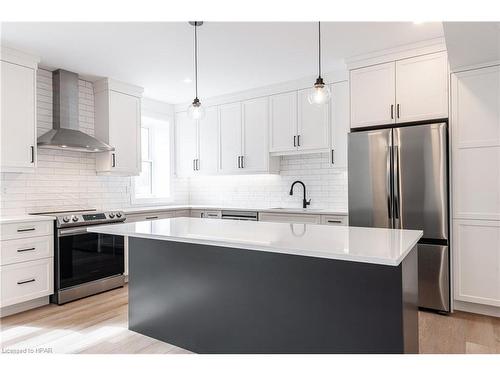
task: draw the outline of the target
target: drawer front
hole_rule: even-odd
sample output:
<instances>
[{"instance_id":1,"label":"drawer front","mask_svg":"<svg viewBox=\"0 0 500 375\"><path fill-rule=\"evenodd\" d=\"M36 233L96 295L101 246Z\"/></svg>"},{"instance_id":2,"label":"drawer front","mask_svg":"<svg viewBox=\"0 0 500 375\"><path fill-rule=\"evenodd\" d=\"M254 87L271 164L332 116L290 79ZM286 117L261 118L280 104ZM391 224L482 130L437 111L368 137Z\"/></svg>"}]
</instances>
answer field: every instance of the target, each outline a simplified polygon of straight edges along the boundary
<instances>
[{"instance_id":1,"label":"drawer front","mask_svg":"<svg viewBox=\"0 0 500 375\"><path fill-rule=\"evenodd\" d=\"M4 266L0 266L1 294L0 303L1 307L7 306L46 296L53 294L53 258L46 258L32 261L8 265Z\"/></svg>"},{"instance_id":2,"label":"drawer front","mask_svg":"<svg viewBox=\"0 0 500 375\"><path fill-rule=\"evenodd\" d=\"M322 215L321 222L321 224L328 225L347 225L347 216L338 216L326 215Z\"/></svg>"},{"instance_id":3,"label":"drawer front","mask_svg":"<svg viewBox=\"0 0 500 375\"><path fill-rule=\"evenodd\" d=\"M309 215L293 214L284 214L268 213L262 212L264 213L259 213L259 221L276 222L286 223L309 224L320 224L320 215Z\"/></svg>"},{"instance_id":4,"label":"drawer front","mask_svg":"<svg viewBox=\"0 0 500 375\"><path fill-rule=\"evenodd\" d=\"M1 240L7 240L14 239L27 238L32 237L53 235L53 221L34 221L32 222L12 223L0 225L0 234Z\"/></svg>"},{"instance_id":5,"label":"drawer front","mask_svg":"<svg viewBox=\"0 0 500 375\"><path fill-rule=\"evenodd\" d=\"M178 211L174 211L174 217L189 217L190 215L190 211L188 210L180 210Z\"/></svg>"},{"instance_id":6,"label":"drawer front","mask_svg":"<svg viewBox=\"0 0 500 375\"><path fill-rule=\"evenodd\" d=\"M53 250L54 238L51 236L44 236L42 237L37 237L3 241L1 244L0 255L0 265L4 265L28 261L51 257L53 256Z\"/></svg>"},{"instance_id":7,"label":"drawer front","mask_svg":"<svg viewBox=\"0 0 500 375\"><path fill-rule=\"evenodd\" d=\"M157 212L142 214L131 215L127 216L126 222L136 222L152 220L156 220L175 217L175 212L173 211L170 211L166 212Z\"/></svg>"}]
</instances>

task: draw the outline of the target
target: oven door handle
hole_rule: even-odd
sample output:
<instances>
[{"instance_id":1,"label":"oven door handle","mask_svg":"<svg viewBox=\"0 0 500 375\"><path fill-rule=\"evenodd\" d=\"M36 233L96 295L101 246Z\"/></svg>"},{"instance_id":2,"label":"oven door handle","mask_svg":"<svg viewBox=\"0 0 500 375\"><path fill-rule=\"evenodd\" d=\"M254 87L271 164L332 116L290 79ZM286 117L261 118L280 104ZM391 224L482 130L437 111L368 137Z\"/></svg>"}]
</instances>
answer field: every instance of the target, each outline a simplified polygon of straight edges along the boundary
<instances>
[{"instance_id":1,"label":"oven door handle","mask_svg":"<svg viewBox=\"0 0 500 375\"><path fill-rule=\"evenodd\" d=\"M59 237L63 237L73 235L84 234L89 233L91 232L87 232L86 228L73 228L69 229L59 229L58 231L58 235Z\"/></svg>"}]
</instances>

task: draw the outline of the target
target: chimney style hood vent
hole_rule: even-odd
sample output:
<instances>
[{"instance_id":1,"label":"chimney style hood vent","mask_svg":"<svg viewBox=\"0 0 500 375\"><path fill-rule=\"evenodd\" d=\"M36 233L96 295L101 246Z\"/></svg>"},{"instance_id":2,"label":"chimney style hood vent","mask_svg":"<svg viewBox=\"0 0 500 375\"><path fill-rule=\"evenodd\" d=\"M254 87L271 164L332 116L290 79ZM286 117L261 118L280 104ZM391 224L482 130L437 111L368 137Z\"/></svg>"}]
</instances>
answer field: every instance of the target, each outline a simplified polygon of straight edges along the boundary
<instances>
[{"instance_id":1,"label":"chimney style hood vent","mask_svg":"<svg viewBox=\"0 0 500 375\"><path fill-rule=\"evenodd\" d=\"M39 148L61 149L84 152L97 152L114 151L114 147L107 144L79 130L78 96L78 74L59 69L53 72L53 129L38 137L37 144Z\"/></svg>"}]
</instances>

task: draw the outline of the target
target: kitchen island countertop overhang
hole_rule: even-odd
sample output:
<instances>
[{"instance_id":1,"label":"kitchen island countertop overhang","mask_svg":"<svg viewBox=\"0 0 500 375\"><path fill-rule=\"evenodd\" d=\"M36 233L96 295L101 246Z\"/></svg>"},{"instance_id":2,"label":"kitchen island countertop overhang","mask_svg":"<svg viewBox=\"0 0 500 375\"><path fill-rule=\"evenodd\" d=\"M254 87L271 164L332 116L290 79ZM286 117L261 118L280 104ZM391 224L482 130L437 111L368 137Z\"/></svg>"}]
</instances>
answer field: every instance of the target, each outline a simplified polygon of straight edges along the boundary
<instances>
[{"instance_id":1,"label":"kitchen island countertop overhang","mask_svg":"<svg viewBox=\"0 0 500 375\"><path fill-rule=\"evenodd\" d=\"M385 265L397 266L415 246L424 232L417 230L407 230L342 226L327 226L315 224L298 224L240 221L219 220L183 217L139 222L98 226L87 228L90 232L133 237L224 247L238 248L303 256Z\"/></svg>"}]
</instances>

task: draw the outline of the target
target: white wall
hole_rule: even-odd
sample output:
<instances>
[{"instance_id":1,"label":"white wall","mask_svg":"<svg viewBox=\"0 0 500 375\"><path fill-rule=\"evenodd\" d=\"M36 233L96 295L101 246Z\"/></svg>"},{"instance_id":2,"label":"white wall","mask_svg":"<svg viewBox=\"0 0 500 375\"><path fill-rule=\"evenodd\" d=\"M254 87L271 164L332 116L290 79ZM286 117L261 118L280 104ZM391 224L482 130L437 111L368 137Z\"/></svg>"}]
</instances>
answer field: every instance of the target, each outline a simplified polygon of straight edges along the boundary
<instances>
[{"instance_id":1,"label":"white wall","mask_svg":"<svg viewBox=\"0 0 500 375\"><path fill-rule=\"evenodd\" d=\"M48 211L92 208L101 209L116 209L130 206L130 197L131 177L119 177L97 176L95 169L95 154L56 150L38 149L38 167L34 174L22 173L2 173L0 177L1 191L1 215L8 215ZM37 76L37 134L41 135L52 128L52 73L39 68ZM92 135L94 134L94 106L93 87L91 82L79 80L79 120L80 130ZM173 185L175 203L188 203L188 180L175 179Z\"/></svg>"}]
</instances>

